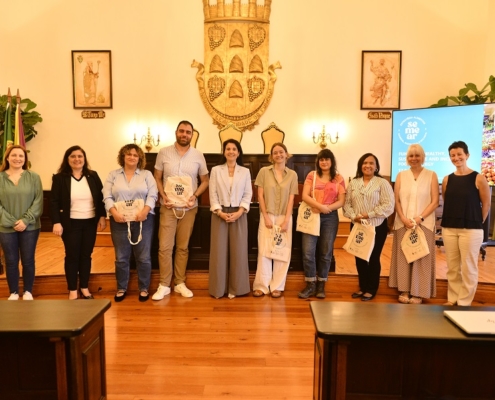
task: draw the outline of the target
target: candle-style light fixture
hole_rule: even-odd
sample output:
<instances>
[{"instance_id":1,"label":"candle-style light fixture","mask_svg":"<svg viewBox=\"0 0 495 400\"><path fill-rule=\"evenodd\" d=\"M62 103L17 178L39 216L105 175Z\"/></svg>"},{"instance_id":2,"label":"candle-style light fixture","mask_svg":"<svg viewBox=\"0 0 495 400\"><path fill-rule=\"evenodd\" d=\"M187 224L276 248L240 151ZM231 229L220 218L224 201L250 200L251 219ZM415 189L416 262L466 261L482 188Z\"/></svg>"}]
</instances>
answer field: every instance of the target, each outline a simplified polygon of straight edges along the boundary
<instances>
[{"instance_id":1,"label":"candle-style light fixture","mask_svg":"<svg viewBox=\"0 0 495 400\"><path fill-rule=\"evenodd\" d=\"M146 151L147 149L148 154L154 146L158 146L160 143L160 138L158 134L157 136L157 140L156 144L153 136L152 136L150 132L150 128L148 126L148 130L147 135L143 135L138 145L140 146L144 143ZM134 144L137 144L137 140L135 132L134 135Z\"/></svg>"},{"instance_id":2,"label":"candle-style light fixture","mask_svg":"<svg viewBox=\"0 0 495 400\"><path fill-rule=\"evenodd\" d=\"M322 149L326 148L328 143L327 142L328 140L331 144L335 144L337 143L339 138L338 133L337 131L336 135L335 140L332 140L331 134L327 134L325 131L325 127L323 124L323 128L321 133L320 133L316 136L314 132L313 133L313 142L316 144L320 143L319 144Z\"/></svg>"}]
</instances>

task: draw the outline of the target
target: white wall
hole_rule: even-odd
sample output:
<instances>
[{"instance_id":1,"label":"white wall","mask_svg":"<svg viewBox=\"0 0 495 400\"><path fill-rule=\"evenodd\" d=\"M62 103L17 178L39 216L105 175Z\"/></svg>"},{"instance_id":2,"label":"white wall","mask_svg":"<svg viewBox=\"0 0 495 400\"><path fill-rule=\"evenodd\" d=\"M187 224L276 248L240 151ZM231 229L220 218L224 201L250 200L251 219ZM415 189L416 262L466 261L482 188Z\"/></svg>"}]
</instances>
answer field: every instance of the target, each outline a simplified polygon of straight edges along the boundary
<instances>
[{"instance_id":1,"label":"white wall","mask_svg":"<svg viewBox=\"0 0 495 400\"><path fill-rule=\"evenodd\" d=\"M45 190L50 188L52 173L56 170L67 147L77 143L85 149L92 166L104 178L110 170L117 167L115 159L119 147L132 141L134 131L140 136L150 126L153 134L160 134L163 146L173 143L175 126L180 119L190 119L201 134L198 147L202 152L217 152L219 148L218 131L201 103L195 78L196 70L190 67L193 59L203 61L203 16L201 0L148 0L137 2L126 0L89 0L82 2L63 0L26 0L3 4L0 19L2 46L0 65L0 93L6 93L8 87L35 101L44 120L37 128L40 135L28 143L33 169L41 174ZM360 111L361 50L403 50L401 108L426 107L448 94L455 94L466 81L482 85L493 72L495 63L490 38L490 22L495 14L495 6L488 0L469 2L462 0L370 0L273 0L270 33L270 62L280 61L283 68L276 71L278 76L272 101L255 130L246 132L242 143L245 153L262 153L261 131L274 121L286 132L286 144L292 153L316 153L320 148L311 141L312 130L319 132L324 123L330 131L337 125L341 139L330 147L336 154L340 171L346 176L354 175L357 158L371 150L380 158L383 174L389 174L391 121L367 120L367 111ZM71 50L112 50L113 109L107 111L104 120L84 120L72 106ZM446 147L455 138L446 138Z\"/></svg>"}]
</instances>

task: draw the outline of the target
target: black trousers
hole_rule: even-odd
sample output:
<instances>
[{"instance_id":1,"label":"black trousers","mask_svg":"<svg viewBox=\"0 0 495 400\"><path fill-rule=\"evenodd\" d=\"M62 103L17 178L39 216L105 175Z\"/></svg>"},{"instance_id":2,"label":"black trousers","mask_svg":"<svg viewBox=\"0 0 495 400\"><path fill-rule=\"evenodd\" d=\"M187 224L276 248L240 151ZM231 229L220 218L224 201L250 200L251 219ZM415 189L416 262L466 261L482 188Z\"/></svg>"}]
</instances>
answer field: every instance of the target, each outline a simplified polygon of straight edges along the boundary
<instances>
[{"instance_id":1,"label":"black trousers","mask_svg":"<svg viewBox=\"0 0 495 400\"><path fill-rule=\"evenodd\" d=\"M71 219L71 226L69 230L64 230L62 236L66 254L64 267L68 286L68 290L78 290L77 282L79 277L79 288L88 288L92 258L91 258L96 239L97 223L97 218L89 219Z\"/></svg>"},{"instance_id":2,"label":"black trousers","mask_svg":"<svg viewBox=\"0 0 495 400\"><path fill-rule=\"evenodd\" d=\"M355 256L357 270L359 279L359 285L362 292L374 295L377 293L379 284L381 268L380 257L388 232L387 218L385 219L382 224L376 227L375 230L376 234L374 247L370 257L369 262Z\"/></svg>"}]
</instances>

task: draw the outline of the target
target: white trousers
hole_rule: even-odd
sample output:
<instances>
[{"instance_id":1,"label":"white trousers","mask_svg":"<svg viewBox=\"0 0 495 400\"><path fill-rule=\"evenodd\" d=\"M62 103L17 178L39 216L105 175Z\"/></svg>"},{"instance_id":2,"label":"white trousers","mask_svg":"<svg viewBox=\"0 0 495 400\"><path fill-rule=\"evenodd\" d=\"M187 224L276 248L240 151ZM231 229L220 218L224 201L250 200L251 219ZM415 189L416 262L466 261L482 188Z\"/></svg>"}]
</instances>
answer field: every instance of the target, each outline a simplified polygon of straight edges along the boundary
<instances>
[{"instance_id":1,"label":"white trousers","mask_svg":"<svg viewBox=\"0 0 495 400\"><path fill-rule=\"evenodd\" d=\"M448 269L447 273L448 285L448 301L461 306L467 306L471 305L477 288L478 280L478 258L480 249L483 239L483 229L478 229L442 228L442 236L445 248L447 265Z\"/></svg>"},{"instance_id":2,"label":"white trousers","mask_svg":"<svg viewBox=\"0 0 495 400\"><path fill-rule=\"evenodd\" d=\"M259 290L266 294L274 290L283 291L285 287L285 284L290 261L284 262L267 258L263 256L266 245L266 237L271 235L271 229L266 228L264 221L263 215L260 214L260 220L258 234L258 251L257 268L255 278L253 285L253 290ZM275 216L269 213L268 215L273 224L280 226L283 222L285 218L285 215L281 215ZM292 216L291 216L287 233L287 240L290 247L292 246Z\"/></svg>"}]
</instances>

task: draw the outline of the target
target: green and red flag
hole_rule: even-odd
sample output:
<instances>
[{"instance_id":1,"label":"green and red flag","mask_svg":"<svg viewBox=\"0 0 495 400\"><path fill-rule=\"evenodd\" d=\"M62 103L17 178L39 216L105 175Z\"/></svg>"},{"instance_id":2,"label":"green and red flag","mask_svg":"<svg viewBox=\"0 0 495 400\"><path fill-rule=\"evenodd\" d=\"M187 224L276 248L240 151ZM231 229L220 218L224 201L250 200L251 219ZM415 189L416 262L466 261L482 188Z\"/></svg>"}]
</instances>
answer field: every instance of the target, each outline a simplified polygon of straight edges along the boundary
<instances>
[{"instance_id":1,"label":"green and red flag","mask_svg":"<svg viewBox=\"0 0 495 400\"><path fill-rule=\"evenodd\" d=\"M7 148L14 143L14 139L12 129L11 110L12 104L11 106L10 88L9 91L8 101L6 107L5 117L3 131L2 158L2 160Z\"/></svg>"}]
</instances>

